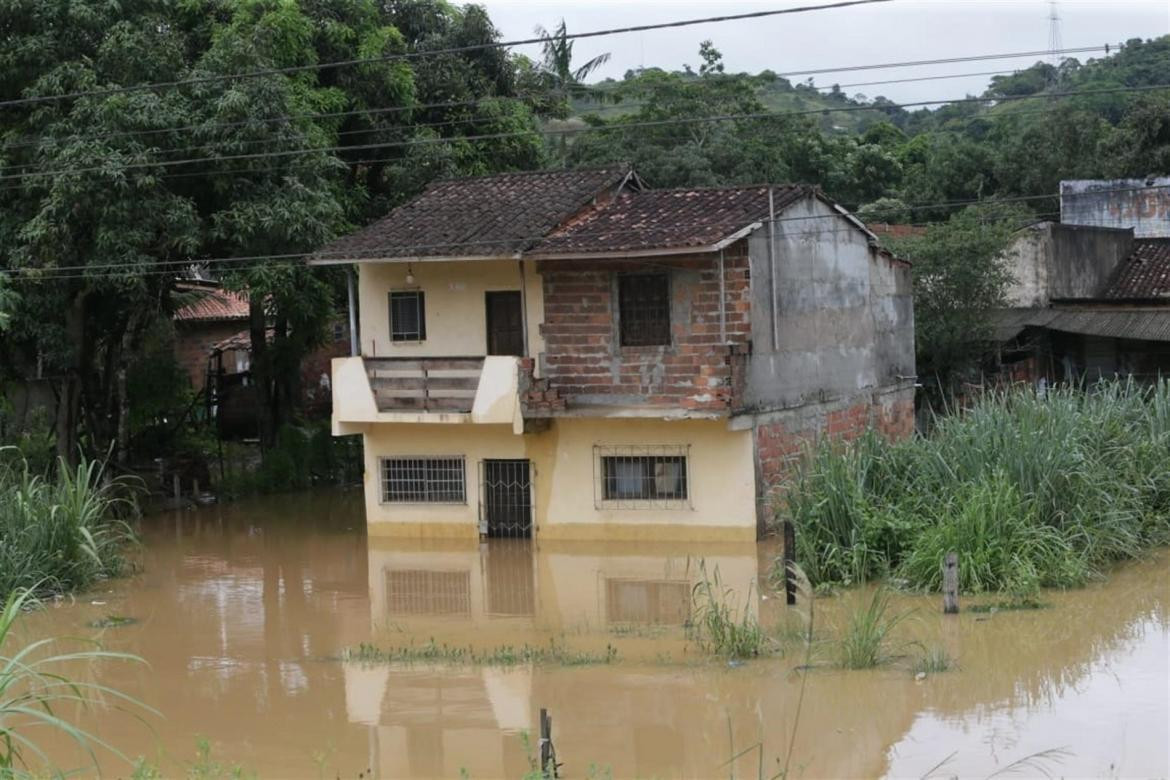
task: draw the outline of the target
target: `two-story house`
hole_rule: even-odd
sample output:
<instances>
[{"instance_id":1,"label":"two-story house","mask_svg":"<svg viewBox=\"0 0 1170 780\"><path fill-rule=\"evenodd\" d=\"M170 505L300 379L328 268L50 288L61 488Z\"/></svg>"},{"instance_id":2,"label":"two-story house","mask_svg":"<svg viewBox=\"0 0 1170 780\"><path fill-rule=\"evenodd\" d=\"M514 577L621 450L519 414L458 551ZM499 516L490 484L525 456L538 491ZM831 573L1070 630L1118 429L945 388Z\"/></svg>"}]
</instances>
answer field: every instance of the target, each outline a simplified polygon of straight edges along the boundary
<instances>
[{"instance_id":1,"label":"two-story house","mask_svg":"<svg viewBox=\"0 0 1170 780\"><path fill-rule=\"evenodd\" d=\"M357 265L360 354L333 363L334 433L364 435L367 519L371 534L473 538L481 533L556 539L626 539L751 540L770 514L769 493L807 442L820 435L851 436L872 425L895 437L913 430L914 363L913 319L908 266L881 249L862 223L813 188L792 185L670 190L647 189L633 171L623 168L510 174L434 182L419 196L373 224L318 251L310 263Z\"/></svg>"}]
</instances>

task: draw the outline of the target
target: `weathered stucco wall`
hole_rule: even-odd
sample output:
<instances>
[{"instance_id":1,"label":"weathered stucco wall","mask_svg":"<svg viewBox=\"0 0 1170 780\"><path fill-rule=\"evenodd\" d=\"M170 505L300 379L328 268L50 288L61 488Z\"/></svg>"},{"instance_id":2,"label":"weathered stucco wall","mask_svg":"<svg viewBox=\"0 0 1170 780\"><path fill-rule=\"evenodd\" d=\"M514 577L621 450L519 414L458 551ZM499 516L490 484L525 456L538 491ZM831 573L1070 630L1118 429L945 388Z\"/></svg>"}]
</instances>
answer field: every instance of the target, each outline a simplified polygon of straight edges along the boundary
<instances>
[{"instance_id":1,"label":"weathered stucco wall","mask_svg":"<svg viewBox=\"0 0 1170 780\"><path fill-rule=\"evenodd\" d=\"M1133 249L1133 235L1130 229L1091 227L1045 222L1022 229L1002 257L1013 279L1006 293L1008 305L1015 307L1046 307L1054 299L1079 299L1100 297L1112 280L1120 264Z\"/></svg>"},{"instance_id":2,"label":"weathered stucco wall","mask_svg":"<svg viewBox=\"0 0 1170 780\"><path fill-rule=\"evenodd\" d=\"M485 297L487 291L521 290L521 277L518 261L481 261L425 262L408 265L399 263L358 263L361 348L363 356L382 357L440 357L485 355L487 347ZM424 291L427 339L420 342L391 342L388 303L388 295L391 291L416 289ZM541 281L530 262L524 262L524 274L529 354L537 354L544 349L540 327L544 307ZM413 285L406 285L408 269L416 279Z\"/></svg>"},{"instance_id":3,"label":"weathered stucco wall","mask_svg":"<svg viewBox=\"0 0 1170 780\"><path fill-rule=\"evenodd\" d=\"M488 458L519 458L531 460L536 539L633 539L750 540L756 538L755 493L752 434L748 431L728 431L725 422L700 420L588 419L554 419L546 432L516 436L507 425L470 425L372 424L361 427L365 434L365 493L370 535L477 538L480 500L479 462ZM688 447L689 497L684 506L657 508L611 508L597 502L599 468L595 445L680 445ZM382 504L380 494L378 458L392 456L464 456L466 465L466 504Z\"/></svg>"},{"instance_id":4,"label":"weathered stucco wall","mask_svg":"<svg viewBox=\"0 0 1170 780\"><path fill-rule=\"evenodd\" d=\"M879 254L868 245L867 237L820 201L810 198L786 208L776 221L775 252L776 279L773 286L766 226L750 238L752 352L748 367L744 404L747 411L766 411L850 396L861 390L892 384L914 375L913 320L909 267ZM777 316L775 343L772 320L774 310Z\"/></svg>"},{"instance_id":5,"label":"weathered stucco wall","mask_svg":"<svg viewBox=\"0 0 1170 780\"><path fill-rule=\"evenodd\" d=\"M1133 228L1137 238L1170 237L1170 177L1147 179L1075 180L1061 182L1061 222L1066 224L1121 228Z\"/></svg>"},{"instance_id":6,"label":"weathered stucco wall","mask_svg":"<svg viewBox=\"0 0 1170 780\"><path fill-rule=\"evenodd\" d=\"M652 260L542 261L539 268L544 281L546 355L540 361L551 388L572 403L667 406L726 411L732 393L729 343L746 345L750 333L746 245L743 241L724 251L724 311L726 343L720 333L719 254L664 256ZM621 346L618 317L618 275L623 273L668 271L670 278L672 343L664 346Z\"/></svg>"}]
</instances>

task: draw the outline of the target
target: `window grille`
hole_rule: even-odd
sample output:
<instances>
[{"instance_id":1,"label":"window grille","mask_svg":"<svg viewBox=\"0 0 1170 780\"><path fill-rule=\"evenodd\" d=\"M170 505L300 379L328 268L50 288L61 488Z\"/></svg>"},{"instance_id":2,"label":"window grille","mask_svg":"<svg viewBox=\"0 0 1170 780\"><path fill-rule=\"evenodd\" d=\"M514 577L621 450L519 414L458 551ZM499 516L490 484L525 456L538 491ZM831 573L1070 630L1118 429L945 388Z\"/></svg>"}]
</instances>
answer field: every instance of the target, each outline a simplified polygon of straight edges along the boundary
<instances>
[{"instance_id":1,"label":"window grille","mask_svg":"<svg viewBox=\"0 0 1170 780\"><path fill-rule=\"evenodd\" d=\"M386 458L381 461L381 491L383 503L438 503L461 504L466 503L464 457L422 458L408 457Z\"/></svg>"},{"instance_id":2,"label":"window grille","mask_svg":"<svg viewBox=\"0 0 1170 780\"><path fill-rule=\"evenodd\" d=\"M391 332L391 338L392 342L413 341L421 341L426 339L424 295L422 291L415 290L411 291L394 291L389 293L389 301Z\"/></svg>"},{"instance_id":3,"label":"window grille","mask_svg":"<svg viewBox=\"0 0 1170 780\"><path fill-rule=\"evenodd\" d=\"M667 345L671 344L669 276L665 273L623 275L619 277L619 302L620 338L622 346L640 346Z\"/></svg>"},{"instance_id":4,"label":"window grille","mask_svg":"<svg viewBox=\"0 0 1170 780\"><path fill-rule=\"evenodd\" d=\"M667 445L595 446L595 502L598 508L681 508L690 505L688 462L688 447Z\"/></svg>"}]
</instances>

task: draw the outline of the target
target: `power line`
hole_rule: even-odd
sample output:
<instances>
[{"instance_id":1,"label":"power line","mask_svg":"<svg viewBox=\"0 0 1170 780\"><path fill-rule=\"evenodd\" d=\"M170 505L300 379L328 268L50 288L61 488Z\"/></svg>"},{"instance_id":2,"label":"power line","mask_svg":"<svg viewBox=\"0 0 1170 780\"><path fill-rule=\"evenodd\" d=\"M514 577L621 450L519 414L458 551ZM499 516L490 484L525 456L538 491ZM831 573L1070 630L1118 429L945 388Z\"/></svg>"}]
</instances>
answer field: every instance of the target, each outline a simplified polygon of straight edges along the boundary
<instances>
[{"instance_id":1,"label":"power line","mask_svg":"<svg viewBox=\"0 0 1170 780\"><path fill-rule=\"evenodd\" d=\"M445 143L522 137L540 133L548 135L573 135L589 132L610 132L644 128L727 121L772 119L832 112L876 111L947 104L986 103L1003 103L1030 100L1150 91L1170 88L1170 84L1158 84L1006 96L994 99L976 97L920 101L878 106L848 106L785 112L758 112L616 123L609 125L504 132L462 136L414 139L406 141L309 148L183 159L130 163L121 166L119 170L167 167L209 162L219 163L237 160L266 159L320 153L349 152L374 149L399 148ZM106 165L2 175L0 181L106 171Z\"/></svg>"},{"instance_id":2,"label":"power line","mask_svg":"<svg viewBox=\"0 0 1170 780\"><path fill-rule=\"evenodd\" d=\"M79 91L57 95L40 95L4 101L0 101L0 108L59 101L81 97L109 95L181 87L227 80L264 77L421 58L543 43L548 39L542 37L509 41L501 41L438 49L280 68L270 68L238 73L115 87L105 89ZM842 0L838 2L692 19L566 34L565 39L580 39L654 30L761 18L891 2L893 0Z\"/></svg>"}]
</instances>

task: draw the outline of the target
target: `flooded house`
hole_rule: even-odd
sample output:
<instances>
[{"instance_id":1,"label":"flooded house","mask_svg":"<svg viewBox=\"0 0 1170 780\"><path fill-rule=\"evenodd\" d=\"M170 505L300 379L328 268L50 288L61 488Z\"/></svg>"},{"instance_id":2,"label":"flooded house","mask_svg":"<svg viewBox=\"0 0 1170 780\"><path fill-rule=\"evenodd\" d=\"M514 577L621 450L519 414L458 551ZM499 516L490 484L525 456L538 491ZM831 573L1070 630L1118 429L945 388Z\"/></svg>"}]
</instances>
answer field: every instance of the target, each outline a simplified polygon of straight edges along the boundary
<instances>
[{"instance_id":1,"label":"flooded house","mask_svg":"<svg viewBox=\"0 0 1170 780\"><path fill-rule=\"evenodd\" d=\"M440 181L372 225L321 248L310 263L356 265L357 326L352 356L333 360L333 433L364 437L366 513L370 534L424 537L532 536L542 539L622 539L753 540L771 514L770 492L807 443L822 435L853 436L872 426L895 437L912 431L914 383L913 316L908 266L884 250L862 223L814 188L795 185L663 190L649 188L630 168L508 174Z\"/></svg>"}]
</instances>

